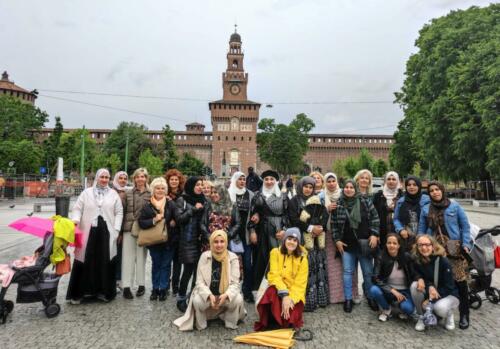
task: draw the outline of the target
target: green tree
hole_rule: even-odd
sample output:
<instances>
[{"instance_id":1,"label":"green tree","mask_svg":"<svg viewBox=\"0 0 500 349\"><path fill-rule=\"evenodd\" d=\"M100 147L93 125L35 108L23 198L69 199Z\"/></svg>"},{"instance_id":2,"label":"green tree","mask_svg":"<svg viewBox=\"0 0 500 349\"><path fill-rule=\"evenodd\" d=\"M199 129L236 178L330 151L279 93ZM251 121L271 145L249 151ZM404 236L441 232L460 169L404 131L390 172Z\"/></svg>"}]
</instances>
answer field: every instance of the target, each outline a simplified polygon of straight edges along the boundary
<instances>
[{"instance_id":1,"label":"green tree","mask_svg":"<svg viewBox=\"0 0 500 349\"><path fill-rule=\"evenodd\" d=\"M166 171L170 169L175 168L179 159L176 149L176 147L174 143L175 131L171 130L169 125L165 125L163 129L163 149L164 157L163 170Z\"/></svg>"},{"instance_id":2,"label":"green tree","mask_svg":"<svg viewBox=\"0 0 500 349\"><path fill-rule=\"evenodd\" d=\"M0 141L11 140L23 140L32 138L32 131L41 129L48 120L48 114L36 107L30 104L21 102L19 99L1 94L0 97Z\"/></svg>"},{"instance_id":3,"label":"green tree","mask_svg":"<svg viewBox=\"0 0 500 349\"><path fill-rule=\"evenodd\" d=\"M432 172L440 177L453 180L476 180L489 181L500 173L500 98L500 64L498 58L500 54L500 27L499 22L500 4L493 4L485 8L472 7L466 10L452 11L446 16L435 19L421 29L416 44L418 52L412 55L407 63L404 83L400 92L396 94L396 102L402 106L405 116L397 131L402 137L396 137L396 147L391 156L392 163L406 170L414 165L403 157L416 154L415 161L424 160L432 167ZM398 142L409 142L398 147ZM405 154L404 147L409 150Z\"/></svg>"},{"instance_id":4,"label":"green tree","mask_svg":"<svg viewBox=\"0 0 500 349\"><path fill-rule=\"evenodd\" d=\"M374 162L374 158L366 148L362 148L360 151L359 155L357 158L357 164L358 170L365 169L369 169L367 170L373 171Z\"/></svg>"},{"instance_id":5,"label":"green tree","mask_svg":"<svg viewBox=\"0 0 500 349\"><path fill-rule=\"evenodd\" d=\"M25 140L8 140L0 142L0 168L5 171L9 168L8 164L12 161L14 162L13 168L15 168L17 173L38 173L42 158L43 158L43 153L39 146L33 143L32 141L23 139Z\"/></svg>"},{"instance_id":6,"label":"green tree","mask_svg":"<svg viewBox=\"0 0 500 349\"><path fill-rule=\"evenodd\" d=\"M387 162L382 159L378 159L373 162L372 170L375 177L383 177L388 171L388 166Z\"/></svg>"},{"instance_id":7,"label":"green tree","mask_svg":"<svg viewBox=\"0 0 500 349\"><path fill-rule=\"evenodd\" d=\"M179 163L178 164L178 168L184 175L189 176L199 176L203 175L204 167L204 163L189 153L184 153Z\"/></svg>"},{"instance_id":8,"label":"green tree","mask_svg":"<svg viewBox=\"0 0 500 349\"><path fill-rule=\"evenodd\" d=\"M108 159L108 165L111 170L113 174L115 174L122 169L122 161L117 154L111 154Z\"/></svg>"},{"instance_id":9,"label":"green tree","mask_svg":"<svg viewBox=\"0 0 500 349\"><path fill-rule=\"evenodd\" d=\"M150 149L146 149L140 154L139 159L139 166L142 167L146 168L151 176L160 176L162 173L163 162L162 161L159 157L154 156L151 150Z\"/></svg>"},{"instance_id":10,"label":"green tree","mask_svg":"<svg viewBox=\"0 0 500 349\"><path fill-rule=\"evenodd\" d=\"M282 174L288 174L297 173L301 171L303 167L303 158L307 151L308 147L308 134L315 126L313 121L304 114L298 114L295 118L289 125L281 124L276 124L274 119L264 118L259 122L258 127L262 132L257 133L258 154L261 159Z\"/></svg>"},{"instance_id":11,"label":"green tree","mask_svg":"<svg viewBox=\"0 0 500 349\"><path fill-rule=\"evenodd\" d=\"M65 162L65 168L68 168L73 171L79 171L80 167L82 140L83 139L85 143L85 166L84 171L93 171L94 167L94 159L98 153L96 142L90 137L88 130L84 129L78 129L71 132L65 133L61 136L61 154Z\"/></svg>"},{"instance_id":12,"label":"green tree","mask_svg":"<svg viewBox=\"0 0 500 349\"><path fill-rule=\"evenodd\" d=\"M49 137L43 142L44 157L47 164L49 173L53 173L55 171L57 163L57 158L61 156L62 152L60 145L63 132L63 125L59 116L55 116L55 126L53 131Z\"/></svg>"},{"instance_id":13,"label":"green tree","mask_svg":"<svg viewBox=\"0 0 500 349\"><path fill-rule=\"evenodd\" d=\"M104 146L104 150L108 155L117 154L125 163L125 154L127 139L128 137L128 170L132 171L139 167L139 156L144 150L152 148L151 144L145 133L147 127L133 122L121 122L116 129L112 131L109 137L108 137Z\"/></svg>"}]
</instances>

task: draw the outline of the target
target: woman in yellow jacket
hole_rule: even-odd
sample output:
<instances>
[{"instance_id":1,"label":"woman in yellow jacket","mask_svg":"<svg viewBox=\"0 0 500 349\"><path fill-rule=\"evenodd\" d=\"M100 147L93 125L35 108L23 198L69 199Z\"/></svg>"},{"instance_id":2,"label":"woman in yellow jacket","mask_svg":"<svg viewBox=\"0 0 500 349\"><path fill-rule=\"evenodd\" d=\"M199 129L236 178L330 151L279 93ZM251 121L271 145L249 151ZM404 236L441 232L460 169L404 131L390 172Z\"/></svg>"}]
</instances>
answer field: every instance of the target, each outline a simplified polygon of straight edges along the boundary
<instances>
[{"instance_id":1,"label":"woman in yellow jacket","mask_svg":"<svg viewBox=\"0 0 500 349\"><path fill-rule=\"evenodd\" d=\"M268 287L257 302L257 311L260 319L255 323L254 327L256 331L275 328L289 328L300 329L303 325L303 314L308 276L308 265L307 252L300 244L301 234L299 229L294 227L286 230L281 246L273 249L270 253L269 271L267 275Z\"/></svg>"}]
</instances>

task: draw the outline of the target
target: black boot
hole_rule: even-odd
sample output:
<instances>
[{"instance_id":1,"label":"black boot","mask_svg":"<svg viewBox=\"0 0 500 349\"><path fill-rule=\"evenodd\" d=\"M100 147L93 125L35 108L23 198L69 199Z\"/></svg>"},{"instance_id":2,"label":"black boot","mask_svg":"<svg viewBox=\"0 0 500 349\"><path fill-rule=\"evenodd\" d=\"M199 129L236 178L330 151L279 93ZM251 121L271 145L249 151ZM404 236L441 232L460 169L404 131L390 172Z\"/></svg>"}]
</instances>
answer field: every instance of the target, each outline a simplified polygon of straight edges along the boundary
<instances>
[{"instance_id":1,"label":"black boot","mask_svg":"<svg viewBox=\"0 0 500 349\"><path fill-rule=\"evenodd\" d=\"M160 289L159 294L159 301L165 301L167 298L167 290L164 289Z\"/></svg>"},{"instance_id":2,"label":"black boot","mask_svg":"<svg viewBox=\"0 0 500 349\"><path fill-rule=\"evenodd\" d=\"M134 298L130 288L129 287L125 287L123 290L123 297L126 299L132 299Z\"/></svg>"},{"instance_id":3,"label":"black boot","mask_svg":"<svg viewBox=\"0 0 500 349\"><path fill-rule=\"evenodd\" d=\"M139 297L143 296L145 293L145 286L139 286L137 292L136 291L136 296Z\"/></svg>"},{"instance_id":4,"label":"black boot","mask_svg":"<svg viewBox=\"0 0 500 349\"><path fill-rule=\"evenodd\" d=\"M187 309L187 307L186 300L180 300L182 301L177 301L177 307L180 312L185 313Z\"/></svg>"},{"instance_id":5,"label":"black boot","mask_svg":"<svg viewBox=\"0 0 500 349\"><path fill-rule=\"evenodd\" d=\"M467 314L462 314L460 315L459 328L463 330L464 330L468 328L469 326L469 315Z\"/></svg>"},{"instance_id":6,"label":"black boot","mask_svg":"<svg viewBox=\"0 0 500 349\"><path fill-rule=\"evenodd\" d=\"M153 301L154 301L158 299L158 296L159 294L157 289L153 289L151 293L150 300Z\"/></svg>"},{"instance_id":7,"label":"black boot","mask_svg":"<svg viewBox=\"0 0 500 349\"><path fill-rule=\"evenodd\" d=\"M345 300L344 303L344 307L343 305L344 312L349 313L353 312L352 311L353 304L352 300Z\"/></svg>"}]
</instances>

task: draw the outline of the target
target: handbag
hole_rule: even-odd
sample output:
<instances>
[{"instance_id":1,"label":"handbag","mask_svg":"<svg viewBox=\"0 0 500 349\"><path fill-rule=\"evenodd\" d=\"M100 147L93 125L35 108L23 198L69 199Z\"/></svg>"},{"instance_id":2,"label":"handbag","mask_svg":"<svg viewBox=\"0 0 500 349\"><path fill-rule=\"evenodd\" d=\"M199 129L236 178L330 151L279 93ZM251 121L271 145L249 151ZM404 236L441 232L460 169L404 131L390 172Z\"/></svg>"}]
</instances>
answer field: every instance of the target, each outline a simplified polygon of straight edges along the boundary
<instances>
[{"instance_id":1,"label":"handbag","mask_svg":"<svg viewBox=\"0 0 500 349\"><path fill-rule=\"evenodd\" d=\"M137 220L135 220L132 225L131 231L131 235L136 238L140 235L139 234L140 228Z\"/></svg>"},{"instance_id":2,"label":"handbag","mask_svg":"<svg viewBox=\"0 0 500 349\"><path fill-rule=\"evenodd\" d=\"M441 228L442 227L438 226L438 231L441 242L446 251L447 255L448 256L452 258L462 258L461 240L451 240L449 237L442 234Z\"/></svg>"},{"instance_id":3,"label":"handbag","mask_svg":"<svg viewBox=\"0 0 500 349\"><path fill-rule=\"evenodd\" d=\"M500 267L500 246L496 246L494 254L495 254L495 268L499 269Z\"/></svg>"},{"instance_id":4,"label":"handbag","mask_svg":"<svg viewBox=\"0 0 500 349\"><path fill-rule=\"evenodd\" d=\"M168 238L168 234L165 220L161 220L159 223L150 228L146 229L140 229L138 235L137 244L142 247L155 245L162 243L167 242Z\"/></svg>"},{"instance_id":5,"label":"handbag","mask_svg":"<svg viewBox=\"0 0 500 349\"><path fill-rule=\"evenodd\" d=\"M56 264L55 269L55 274L59 276L65 275L71 271L71 263L70 256L67 254L65 254L65 259L62 261Z\"/></svg>"},{"instance_id":6,"label":"handbag","mask_svg":"<svg viewBox=\"0 0 500 349\"><path fill-rule=\"evenodd\" d=\"M358 240L361 252L361 255L364 257L373 257L376 253L377 249L377 245L373 248L371 247L369 243L369 239L360 239Z\"/></svg>"},{"instance_id":7,"label":"handbag","mask_svg":"<svg viewBox=\"0 0 500 349\"><path fill-rule=\"evenodd\" d=\"M244 248L243 244L241 240L232 239L229 243L229 248L233 253L240 254L244 253Z\"/></svg>"}]
</instances>

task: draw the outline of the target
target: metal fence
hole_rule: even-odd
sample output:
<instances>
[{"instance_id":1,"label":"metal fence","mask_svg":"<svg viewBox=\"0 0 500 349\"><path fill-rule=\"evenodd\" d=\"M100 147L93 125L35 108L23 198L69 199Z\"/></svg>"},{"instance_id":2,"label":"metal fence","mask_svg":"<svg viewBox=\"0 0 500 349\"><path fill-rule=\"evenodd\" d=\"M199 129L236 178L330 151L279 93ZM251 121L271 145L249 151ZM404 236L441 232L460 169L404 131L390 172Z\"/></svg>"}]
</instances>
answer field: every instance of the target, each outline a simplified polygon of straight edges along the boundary
<instances>
[{"instance_id":1,"label":"metal fence","mask_svg":"<svg viewBox=\"0 0 500 349\"><path fill-rule=\"evenodd\" d=\"M62 185L56 183L55 177L26 174L22 174L20 175L4 175L0 176L0 199L4 199L14 200L20 198L44 198L55 197L56 194L66 196L78 196L83 189L83 185L78 181L67 178L63 181Z\"/></svg>"}]
</instances>

